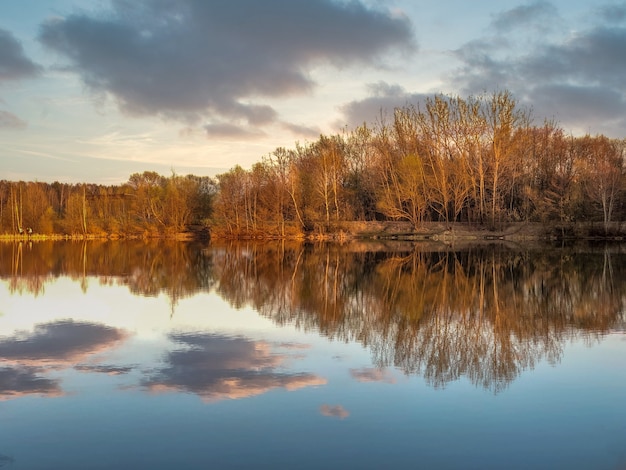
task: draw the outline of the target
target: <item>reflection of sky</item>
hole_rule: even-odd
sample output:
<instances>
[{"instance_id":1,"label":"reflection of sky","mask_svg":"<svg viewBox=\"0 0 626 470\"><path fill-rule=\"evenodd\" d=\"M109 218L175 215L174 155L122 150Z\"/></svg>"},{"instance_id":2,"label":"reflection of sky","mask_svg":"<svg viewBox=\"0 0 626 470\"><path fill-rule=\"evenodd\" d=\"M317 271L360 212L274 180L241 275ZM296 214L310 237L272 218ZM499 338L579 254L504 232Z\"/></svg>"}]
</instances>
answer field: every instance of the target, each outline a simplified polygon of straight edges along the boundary
<instances>
[{"instance_id":1,"label":"reflection of sky","mask_svg":"<svg viewBox=\"0 0 626 470\"><path fill-rule=\"evenodd\" d=\"M611 335L598 342L577 341L565 345L561 362L555 366L541 362L532 370L524 371L506 390L498 394L474 386L464 377L439 390L427 385L420 376L405 376L395 369L377 369L372 365L369 351L360 344L329 341L314 332L305 333L292 327L277 328L250 310L233 310L215 294L202 294L178 301L173 318L167 297L133 297L124 286L102 286L93 278L85 295L78 284L63 278L46 285L45 292L37 297L9 294L1 283L0 352L3 358L0 381L6 391L11 386L40 390L23 396L12 395L0 402L0 420L11 425L0 427L0 454L13 458L10 468L228 468L228 464L247 468L270 462L273 468L386 468L399 465L426 468L616 468L626 460L626 406L624 402L626 335ZM18 345L18 338L41 340L61 327L76 331L86 327L92 335L81 335L82 341L56 352L56 359L47 361L22 352L35 346Z\"/></svg>"},{"instance_id":2,"label":"reflection of sky","mask_svg":"<svg viewBox=\"0 0 626 470\"><path fill-rule=\"evenodd\" d=\"M255 331L274 329L270 321L260 317L249 310L232 311L230 315L221 315L227 304L216 295L200 294L193 297L178 300L173 317L171 307L164 295L157 297L134 296L127 288L117 288L113 286L100 285L96 279L90 279L88 287L88 295L83 295L79 284L68 278L61 278L45 284L45 299L26 295L11 295L5 283L0 283L0 296L3 300L1 308L3 313L0 317L0 334L9 334L12 330L25 329L34 324L50 321L61 318L72 318L76 320L101 321L108 325L131 330L140 336L151 338L175 328L191 327L195 329L210 326L215 329ZM242 322L242 316L247 317Z\"/></svg>"}]
</instances>

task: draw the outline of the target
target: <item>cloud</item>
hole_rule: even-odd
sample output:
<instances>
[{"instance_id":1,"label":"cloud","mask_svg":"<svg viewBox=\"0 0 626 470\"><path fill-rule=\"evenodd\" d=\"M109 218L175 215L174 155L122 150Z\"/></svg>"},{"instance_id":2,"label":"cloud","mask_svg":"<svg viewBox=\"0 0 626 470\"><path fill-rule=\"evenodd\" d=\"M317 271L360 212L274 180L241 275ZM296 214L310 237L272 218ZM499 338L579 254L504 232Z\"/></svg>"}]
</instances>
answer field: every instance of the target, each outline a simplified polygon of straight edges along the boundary
<instances>
[{"instance_id":1,"label":"cloud","mask_svg":"<svg viewBox=\"0 0 626 470\"><path fill-rule=\"evenodd\" d=\"M40 369L29 367L2 367L0 370L0 400L16 398L27 395L36 394L50 396L58 396L63 395L57 380L48 379L39 375Z\"/></svg>"},{"instance_id":2,"label":"cloud","mask_svg":"<svg viewBox=\"0 0 626 470\"><path fill-rule=\"evenodd\" d=\"M626 1L618 4L603 5L598 7L596 11L599 16L601 21L611 23L618 23L622 22L626 20Z\"/></svg>"},{"instance_id":3,"label":"cloud","mask_svg":"<svg viewBox=\"0 0 626 470\"><path fill-rule=\"evenodd\" d=\"M0 110L0 130L5 129L20 129L26 127L26 123L17 116L7 111Z\"/></svg>"},{"instance_id":4,"label":"cloud","mask_svg":"<svg viewBox=\"0 0 626 470\"><path fill-rule=\"evenodd\" d=\"M320 412L323 416L332 417L336 417L340 419L344 419L348 417L350 413L341 405L331 405L325 404L320 406Z\"/></svg>"},{"instance_id":5,"label":"cloud","mask_svg":"<svg viewBox=\"0 0 626 470\"><path fill-rule=\"evenodd\" d=\"M134 367L125 366L103 365L80 364L74 367L74 369L83 372L88 372L103 373L109 375L120 375L128 373L132 371Z\"/></svg>"},{"instance_id":6,"label":"cloud","mask_svg":"<svg viewBox=\"0 0 626 470\"><path fill-rule=\"evenodd\" d=\"M22 45L9 31L0 28L0 82L8 80L16 80L36 76L40 71L40 67L25 56Z\"/></svg>"},{"instance_id":7,"label":"cloud","mask_svg":"<svg viewBox=\"0 0 626 470\"><path fill-rule=\"evenodd\" d=\"M268 343L250 340L240 337L230 337L208 334L175 334L170 337L183 348L169 352L165 359L166 365L158 370L150 377L143 381L143 386L154 392L185 391L198 395L205 401L243 398L261 394L276 388L294 390L304 387L325 384L326 380L315 375L304 373L289 373L279 369L289 356L276 354Z\"/></svg>"},{"instance_id":8,"label":"cloud","mask_svg":"<svg viewBox=\"0 0 626 470\"><path fill-rule=\"evenodd\" d=\"M206 133L207 137L220 138L233 138L239 140L256 138L264 135L264 133L254 128L240 126L229 123L216 123L214 124L208 124L204 126L204 130Z\"/></svg>"},{"instance_id":9,"label":"cloud","mask_svg":"<svg viewBox=\"0 0 626 470\"><path fill-rule=\"evenodd\" d=\"M609 86L615 88L623 89L623 78L626 73L626 27L610 27L601 26L579 33L569 40L543 48L533 56L527 58L518 69L526 77L545 80L574 81L584 84Z\"/></svg>"},{"instance_id":10,"label":"cloud","mask_svg":"<svg viewBox=\"0 0 626 470\"><path fill-rule=\"evenodd\" d=\"M0 28L0 83L11 80L18 80L37 76L41 71L41 67L29 59L25 54L21 43L7 30ZM26 123L13 113L4 110L0 110L0 131L6 129L11 130L26 128Z\"/></svg>"},{"instance_id":11,"label":"cloud","mask_svg":"<svg viewBox=\"0 0 626 470\"><path fill-rule=\"evenodd\" d=\"M525 29L529 28L534 31L539 33L549 31L554 28L554 22L559 20L559 16L557 10L552 4L542 1L531 3L518 6L509 10L504 11L494 16L491 25L494 29L500 32L509 32L513 29Z\"/></svg>"},{"instance_id":12,"label":"cloud","mask_svg":"<svg viewBox=\"0 0 626 470\"><path fill-rule=\"evenodd\" d=\"M400 86L386 83L381 81L367 86L369 96L363 99L349 102L340 107L340 111L343 116L343 121L335 123L339 127L347 126L351 129L363 124L365 122L369 124L380 120L393 118L393 113L394 109L406 106L410 104L416 105L425 101L430 95L418 93L410 93Z\"/></svg>"},{"instance_id":13,"label":"cloud","mask_svg":"<svg viewBox=\"0 0 626 470\"><path fill-rule=\"evenodd\" d=\"M310 138L314 139L319 137L321 133L320 129L316 127L311 127L284 122L282 124L283 128L284 128L296 135Z\"/></svg>"},{"instance_id":14,"label":"cloud","mask_svg":"<svg viewBox=\"0 0 626 470\"><path fill-rule=\"evenodd\" d=\"M22 332L10 337L0 338L0 358L6 361L15 362L25 365L62 365L73 364L85 356L96 353L114 346L128 336L123 331L100 324L68 320L36 325L33 332Z\"/></svg>"},{"instance_id":15,"label":"cloud","mask_svg":"<svg viewBox=\"0 0 626 470\"><path fill-rule=\"evenodd\" d=\"M626 125L626 91L623 86L623 78L626 74L626 27L616 24L599 23L573 33L569 32L558 35L536 34L540 30L545 30L551 21L559 19L558 13L548 4L540 2L519 7L503 12L494 18L491 26L496 35L474 39L453 52L462 64L451 76L449 82L466 95L507 88L523 105L532 106L535 118L541 120L558 116L561 125L580 131L588 131L590 124L594 126L593 132L619 137ZM519 47L518 34L527 30L523 47ZM602 10L606 12L615 10L616 17L624 5Z\"/></svg>"},{"instance_id":16,"label":"cloud","mask_svg":"<svg viewBox=\"0 0 626 470\"><path fill-rule=\"evenodd\" d=\"M351 376L356 380L360 382L376 382L395 383L395 379L391 373L387 369L369 368L365 368L361 369L351 369L350 372Z\"/></svg>"},{"instance_id":17,"label":"cloud","mask_svg":"<svg viewBox=\"0 0 626 470\"><path fill-rule=\"evenodd\" d=\"M110 11L101 13L78 13L45 22L40 29L39 41L66 59L68 68L80 75L84 83L95 92L111 95L124 112L133 115L155 115L192 122L202 119L237 120L259 125L275 120L275 111L267 106L260 106L251 102L262 97L279 97L309 92L315 85L308 74L312 67L325 64L340 67L348 65L373 66L380 64L383 53L393 49L410 50L414 47L412 27L407 18L367 7L359 1L343 2L328 0L239 0L226 2L219 0L115 0Z\"/></svg>"},{"instance_id":18,"label":"cloud","mask_svg":"<svg viewBox=\"0 0 626 470\"><path fill-rule=\"evenodd\" d=\"M546 113L554 109L556 119L565 119L580 126L596 121L603 121L608 124L612 121L619 122L626 114L626 100L624 95L617 90L600 86L581 86L565 84L551 85L538 86L533 89L533 97Z\"/></svg>"}]
</instances>

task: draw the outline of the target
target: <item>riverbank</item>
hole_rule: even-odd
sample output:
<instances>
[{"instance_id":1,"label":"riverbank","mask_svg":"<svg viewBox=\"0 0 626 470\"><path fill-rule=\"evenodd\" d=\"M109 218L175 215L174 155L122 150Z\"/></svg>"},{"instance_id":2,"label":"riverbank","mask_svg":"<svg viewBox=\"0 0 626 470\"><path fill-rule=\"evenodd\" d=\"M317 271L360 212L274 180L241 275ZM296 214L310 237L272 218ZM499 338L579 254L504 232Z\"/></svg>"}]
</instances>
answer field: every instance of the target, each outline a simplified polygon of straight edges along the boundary
<instances>
[{"instance_id":1,"label":"riverbank","mask_svg":"<svg viewBox=\"0 0 626 470\"><path fill-rule=\"evenodd\" d=\"M424 222L416 229L409 222L386 221L368 221L366 222L340 222L334 224L326 230L309 233L297 233L284 237L271 236L263 233L245 236L227 235L216 231L212 233L205 227L191 227L185 232L162 234L151 232L126 235L114 234L27 234L0 234L0 241L88 240L163 239L185 241L201 239L237 239L248 240L281 239L320 241L340 241L345 242L356 239L419 241L433 241L447 243L464 242L501 241L520 242L570 240L595 240L622 241L626 240L626 224L619 222L613 222L607 233L601 224L595 223L565 225L522 222L505 224L496 230L485 226L463 223L447 224L436 222Z\"/></svg>"},{"instance_id":2,"label":"riverbank","mask_svg":"<svg viewBox=\"0 0 626 470\"><path fill-rule=\"evenodd\" d=\"M522 222L503 224L499 229L492 229L486 226L462 223L448 224L436 222L425 222L415 229L409 222L345 222L336 225L334 229L325 234L314 234L309 237L316 239L334 239L345 240L355 238L365 238L391 240L452 242L459 241L473 242L502 240L515 242L534 241L580 240L610 240L621 241L626 240L626 228L623 223L614 222L607 233L600 223L577 224L564 227L556 224Z\"/></svg>"}]
</instances>

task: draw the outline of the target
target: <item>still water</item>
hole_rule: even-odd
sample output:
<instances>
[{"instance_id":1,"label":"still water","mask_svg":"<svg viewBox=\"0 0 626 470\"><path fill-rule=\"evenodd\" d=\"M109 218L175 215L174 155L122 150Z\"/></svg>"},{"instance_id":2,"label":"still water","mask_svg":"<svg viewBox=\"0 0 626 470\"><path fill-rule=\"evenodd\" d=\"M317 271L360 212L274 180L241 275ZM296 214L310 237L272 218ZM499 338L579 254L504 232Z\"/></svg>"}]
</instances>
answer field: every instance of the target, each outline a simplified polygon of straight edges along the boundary
<instances>
[{"instance_id":1,"label":"still water","mask_svg":"<svg viewBox=\"0 0 626 470\"><path fill-rule=\"evenodd\" d=\"M434 245L364 243L316 245L280 243L205 244L150 242L39 242L0 244L0 468L16 469L351 468L443 468L626 469L626 249L621 247L527 249L499 246L452 248Z\"/></svg>"}]
</instances>

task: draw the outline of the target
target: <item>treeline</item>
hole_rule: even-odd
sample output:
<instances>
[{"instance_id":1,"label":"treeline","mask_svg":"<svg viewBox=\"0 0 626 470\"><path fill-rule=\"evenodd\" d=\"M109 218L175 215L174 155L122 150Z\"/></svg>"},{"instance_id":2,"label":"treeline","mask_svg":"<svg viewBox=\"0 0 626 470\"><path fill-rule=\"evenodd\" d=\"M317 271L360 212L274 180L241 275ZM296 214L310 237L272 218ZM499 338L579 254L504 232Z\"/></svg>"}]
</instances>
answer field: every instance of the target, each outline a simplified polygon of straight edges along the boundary
<instances>
[{"instance_id":1,"label":"treeline","mask_svg":"<svg viewBox=\"0 0 626 470\"><path fill-rule=\"evenodd\" d=\"M580 222L598 222L606 235L614 229L613 222L626 220L626 182L624 164L626 140L609 139L604 135L571 137L553 122L532 126L529 111L519 105L507 91L466 98L436 95L421 106L408 105L394 110L393 116L382 115L374 126L363 125L334 136L321 135L316 142L295 145L294 149L278 148L247 170L237 166L213 179L189 175L164 177L152 172L132 175L127 183L120 186L50 184L0 181L0 233L15 233L28 227L38 233L99 234L173 234L193 225L210 227L213 235L235 237L285 237L332 232L344 221L403 220L418 228L424 220L452 224L460 222L495 228L518 221L548 222L564 230Z\"/></svg>"},{"instance_id":2,"label":"treeline","mask_svg":"<svg viewBox=\"0 0 626 470\"><path fill-rule=\"evenodd\" d=\"M329 231L339 221L405 220L417 228L424 221L463 222L497 228L505 223L519 221L554 222L563 227L582 221L601 221L605 232L610 232L613 220L624 220L626 215L624 165L626 141L597 136L572 137L550 121L538 126L531 125L529 111L520 107L508 92L464 99L439 95L427 100L423 107L409 105L395 109L393 117L382 117L374 127L363 125L341 135L321 136L317 142L289 149L279 148L247 171L237 167L218 177L220 191L215 203L214 219L221 230L230 235L284 234L290 231Z\"/></svg>"},{"instance_id":3,"label":"treeline","mask_svg":"<svg viewBox=\"0 0 626 470\"><path fill-rule=\"evenodd\" d=\"M167 178L152 171L131 175L127 183L120 185L75 184L31 182L18 182L0 181L0 233L20 234L55 234L103 236L116 235L123 236L138 235L149 236L172 235L183 231L193 224L208 225L213 199L217 190L214 180L209 177L171 175Z\"/></svg>"}]
</instances>

